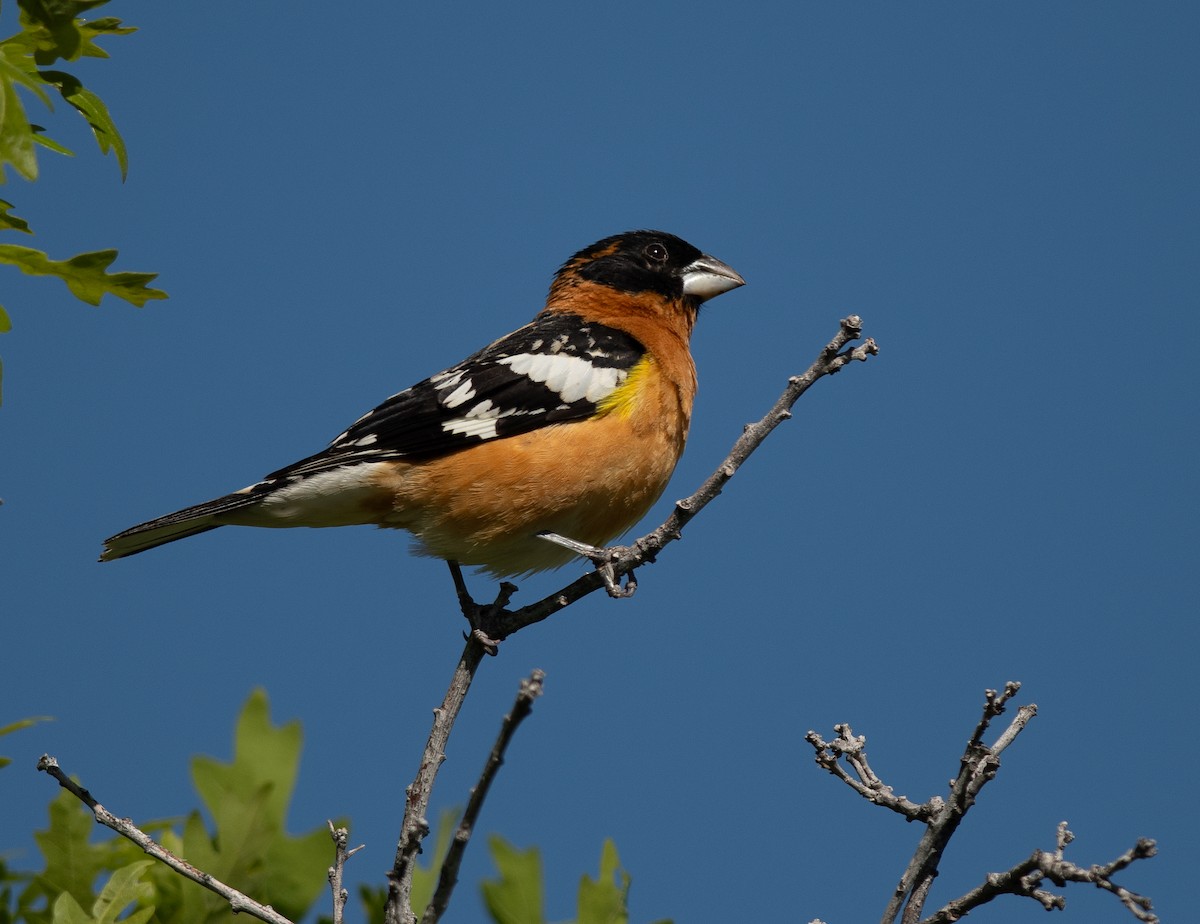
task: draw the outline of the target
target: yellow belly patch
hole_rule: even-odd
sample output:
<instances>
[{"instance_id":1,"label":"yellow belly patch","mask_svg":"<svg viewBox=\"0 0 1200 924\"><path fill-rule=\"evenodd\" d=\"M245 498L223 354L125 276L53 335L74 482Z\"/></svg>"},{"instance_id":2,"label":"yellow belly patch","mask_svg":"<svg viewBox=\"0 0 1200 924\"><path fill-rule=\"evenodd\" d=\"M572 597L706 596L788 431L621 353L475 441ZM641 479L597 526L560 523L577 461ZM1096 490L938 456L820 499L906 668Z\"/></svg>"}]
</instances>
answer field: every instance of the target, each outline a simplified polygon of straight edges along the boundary
<instances>
[{"instance_id":1,"label":"yellow belly patch","mask_svg":"<svg viewBox=\"0 0 1200 924\"><path fill-rule=\"evenodd\" d=\"M610 394L601 400L597 406L597 416L614 413L627 420L636 410L640 402L649 378L653 373L655 364L652 356L646 355L630 371L625 381Z\"/></svg>"}]
</instances>

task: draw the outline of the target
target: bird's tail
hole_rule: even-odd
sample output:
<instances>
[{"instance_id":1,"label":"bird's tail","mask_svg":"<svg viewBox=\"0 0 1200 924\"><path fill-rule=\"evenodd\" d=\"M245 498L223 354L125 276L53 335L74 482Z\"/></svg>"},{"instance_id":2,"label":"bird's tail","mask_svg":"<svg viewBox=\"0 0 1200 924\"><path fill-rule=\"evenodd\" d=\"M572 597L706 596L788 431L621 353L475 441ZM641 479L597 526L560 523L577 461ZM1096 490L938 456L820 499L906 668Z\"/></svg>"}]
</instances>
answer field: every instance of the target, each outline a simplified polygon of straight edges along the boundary
<instances>
[{"instance_id":1,"label":"bird's tail","mask_svg":"<svg viewBox=\"0 0 1200 924\"><path fill-rule=\"evenodd\" d=\"M195 535L225 525L223 515L242 508L256 504L261 500L261 495L250 493L248 489L180 510L130 528L105 540L99 561L109 561L133 555L164 544Z\"/></svg>"}]
</instances>

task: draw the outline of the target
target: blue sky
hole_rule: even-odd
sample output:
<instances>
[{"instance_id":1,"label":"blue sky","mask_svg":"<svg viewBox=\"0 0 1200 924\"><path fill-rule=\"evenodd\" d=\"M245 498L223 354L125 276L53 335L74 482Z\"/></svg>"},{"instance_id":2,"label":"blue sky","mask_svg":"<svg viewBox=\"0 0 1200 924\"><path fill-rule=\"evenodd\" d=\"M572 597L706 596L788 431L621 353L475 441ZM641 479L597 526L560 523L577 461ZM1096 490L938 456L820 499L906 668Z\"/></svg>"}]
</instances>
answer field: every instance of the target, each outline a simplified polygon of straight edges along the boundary
<instances>
[{"instance_id":1,"label":"blue sky","mask_svg":"<svg viewBox=\"0 0 1200 924\"><path fill-rule=\"evenodd\" d=\"M31 766L50 750L115 812L147 821L192 809L189 756L229 756L235 712L255 685L268 689L275 719L300 719L307 737L292 824L298 832L345 814L368 849L350 864L353 880L380 883L398 838L401 797L461 645L461 622L443 565L407 556L405 536L371 530L219 531L117 564L96 564L101 539L129 525L236 488L317 449L372 405L526 321L539 309L552 271L577 248L622 229L663 227L733 265L749 285L706 306L693 344L702 383L689 447L648 530L700 482L851 312L861 314L882 355L818 386L625 602L594 597L511 639L484 665L450 747L434 806L462 805L521 676L542 667L547 691L518 737L483 814L482 829L545 851L550 918L569 917L579 875L595 871L603 838L613 837L633 878L633 919L875 921L920 834L815 769L803 733L851 722L887 783L916 800L943 792L988 688L1016 678L1040 710L952 846L932 906L1046 846L1065 817L1079 838L1068 854L1081 864L1111 860L1141 836L1157 837L1162 854L1121 877L1171 920L1195 905L1183 871L1200 861L1187 775L1200 757L1195 738L1197 510L1198 172L1196 9L1191 3L777 3L326 5L197 6L116 0L103 10L141 28L74 70L106 100L131 150L128 183L63 111L46 122L80 157L43 156L37 185L11 180L4 193L53 257L118 246L120 269L155 271L171 298L139 310L109 299L97 310L75 302L57 281L3 274L5 403L0 411L0 601L10 654L0 675L0 723L36 713L57 719L0 744L17 763L0 773L4 853L22 867L54 787ZM454 908L457 921L480 919L475 882L492 871L481 841L471 846ZM1075 887L1063 921L1131 921L1110 895ZM1041 908L1012 899L975 914L982 921L1044 921ZM575 570L525 581L517 603L551 592Z\"/></svg>"}]
</instances>

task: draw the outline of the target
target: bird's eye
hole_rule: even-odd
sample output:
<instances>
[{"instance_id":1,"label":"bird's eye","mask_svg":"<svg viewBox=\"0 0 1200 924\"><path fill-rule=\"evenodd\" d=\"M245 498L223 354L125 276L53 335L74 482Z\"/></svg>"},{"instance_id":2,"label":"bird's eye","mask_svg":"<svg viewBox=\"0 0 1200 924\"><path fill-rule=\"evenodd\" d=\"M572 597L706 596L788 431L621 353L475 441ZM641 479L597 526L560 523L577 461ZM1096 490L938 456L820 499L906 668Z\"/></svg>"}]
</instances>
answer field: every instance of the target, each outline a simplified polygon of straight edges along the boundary
<instances>
[{"instance_id":1,"label":"bird's eye","mask_svg":"<svg viewBox=\"0 0 1200 924\"><path fill-rule=\"evenodd\" d=\"M645 249L644 254L651 260L656 262L663 263L668 260L668 253L663 243L655 242L648 245Z\"/></svg>"}]
</instances>

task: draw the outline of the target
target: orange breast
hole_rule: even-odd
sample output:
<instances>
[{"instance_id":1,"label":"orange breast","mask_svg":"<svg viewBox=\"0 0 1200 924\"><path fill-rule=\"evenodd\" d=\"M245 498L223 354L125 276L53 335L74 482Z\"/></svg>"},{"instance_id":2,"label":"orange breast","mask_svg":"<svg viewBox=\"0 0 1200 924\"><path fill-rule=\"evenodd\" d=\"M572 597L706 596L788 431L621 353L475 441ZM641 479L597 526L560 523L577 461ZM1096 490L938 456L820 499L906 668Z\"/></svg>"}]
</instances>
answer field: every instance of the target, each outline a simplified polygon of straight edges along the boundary
<instances>
[{"instance_id":1,"label":"orange breast","mask_svg":"<svg viewBox=\"0 0 1200 924\"><path fill-rule=\"evenodd\" d=\"M391 467L380 466L375 481L392 503L373 512L372 523L411 530L418 539L421 553L483 567L497 575L514 575L557 567L577 556L536 536L547 530L600 547L634 526L662 494L684 448L695 389L694 370L683 376L667 374L653 359L641 373L637 389L599 417L580 422L554 425L520 436L487 442L420 466L399 463Z\"/></svg>"}]
</instances>

